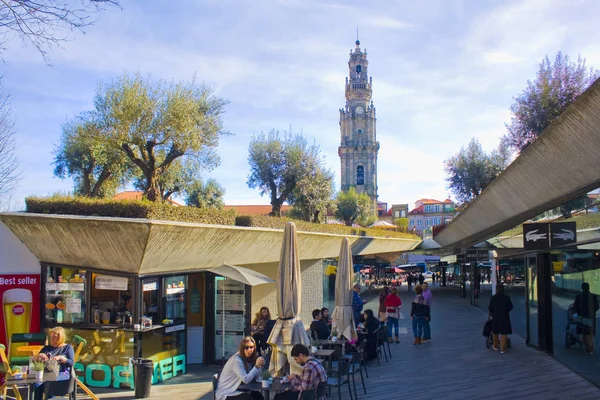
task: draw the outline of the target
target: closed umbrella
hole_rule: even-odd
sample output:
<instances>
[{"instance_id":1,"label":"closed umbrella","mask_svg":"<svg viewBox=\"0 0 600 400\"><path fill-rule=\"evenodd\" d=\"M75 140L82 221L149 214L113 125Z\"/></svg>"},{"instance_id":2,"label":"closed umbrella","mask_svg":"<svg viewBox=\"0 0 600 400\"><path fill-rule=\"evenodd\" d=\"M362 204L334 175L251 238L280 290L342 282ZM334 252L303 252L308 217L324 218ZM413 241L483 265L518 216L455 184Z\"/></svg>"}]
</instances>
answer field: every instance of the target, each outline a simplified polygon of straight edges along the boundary
<instances>
[{"instance_id":1,"label":"closed umbrella","mask_svg":"<svg viewBox=\"0 0 600 400\"><path fill-rule=\"evenodd\" d=\"M272 375L280 375L288 360L292 360L290 352L293 345L300 343L308 346L310 341L303 324L299 317L301 300L301 275L297 241L296 228L294 223L288 222L285 226L284 235L279 264L278 276L276 281L277 287L277 303L278 317L267 341L273 348L269 369ZM297 371L295 363L289 362Z\"/></svg>"},{"instance_id":2,"label":"closed umbrella","mask_svg":"<svg viewBox=\"0 0 600 400\"><path fill-rule=\"evenodd\" d=\"M338 263L338 269L335 290L335 307L332 316L332 330L336 330L340 334L350 341L356 340L358 336L356 332L352 307L353 268L352 255L350 245L348 238L344 238L341 246Z\"/></svg>"}]
</instances>

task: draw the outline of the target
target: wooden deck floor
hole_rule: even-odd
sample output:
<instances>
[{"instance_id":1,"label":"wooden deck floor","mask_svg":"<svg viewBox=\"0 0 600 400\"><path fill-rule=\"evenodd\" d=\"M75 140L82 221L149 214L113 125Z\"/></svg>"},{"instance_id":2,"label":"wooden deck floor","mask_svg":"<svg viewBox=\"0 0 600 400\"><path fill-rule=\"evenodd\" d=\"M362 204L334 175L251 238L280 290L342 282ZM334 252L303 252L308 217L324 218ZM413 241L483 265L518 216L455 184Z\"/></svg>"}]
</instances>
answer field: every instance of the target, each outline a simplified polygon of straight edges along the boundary
<instances>
[{"instance_id":1,"label":"wooden deck floor","mask_svg":"<svg viewBox=\"0 0 600 400\"><path fill-rule=\"evenodd\" d=\"M404 286L401 296L404 304L403 318L400 322L401 344L391 344L392 358L388 363L382 361L380 366L370 363L367 384L367 395L362 394L360 385L358 389L360 399L507 399L572 399L583 400L600 398L600 389L567 368L548 355L525 346L524 339L516 334L512 336L513 348L505 354L485 348L481 332L486 316L482 309L470 306L467 300L459 298L455 288L433 288L434 302L432 309L432 342L418 346L412 346L412 330L409 324L408 314L411 297ZM212 399L210 377L216 369L207 367L194 370L186 375L152 387L151 399L172 398L178 400ZM134 399L132 391L97 391L100 399ZM376 299L365 306L376 310ZM343 390L342 399L349 399L347 390ZM337 398L335 391L331 397ZM87 396L79 395L83 400Z\"/></svg>"}]
</instances>

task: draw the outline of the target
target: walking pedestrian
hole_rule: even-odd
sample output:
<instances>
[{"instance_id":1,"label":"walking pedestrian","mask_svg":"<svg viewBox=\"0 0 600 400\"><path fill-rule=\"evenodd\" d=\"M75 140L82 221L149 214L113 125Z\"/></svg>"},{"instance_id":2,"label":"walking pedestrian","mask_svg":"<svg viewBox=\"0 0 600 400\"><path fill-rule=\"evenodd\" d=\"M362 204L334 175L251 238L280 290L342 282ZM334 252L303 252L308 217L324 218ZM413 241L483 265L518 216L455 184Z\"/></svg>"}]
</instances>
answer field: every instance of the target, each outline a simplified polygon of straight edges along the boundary
<instances>
[{"instance_id":1,"label":"walking pedestrian","mask_svg":"<svg viewBox=\"0 0 600 400\"><path fill-rule=\"evenodd\" d=\"M508 335L512 334L512 328L509 314L513 307L510 297L504 293L504 286L502 283L498 283L496 287L496 294L491 297L488 309L492 317L493 347L495 351L500 349L501 353L505 353L507 349L507 339ZM500 348L498 348L498 342L500 342Z\"/></svg>"},{"instance_id":2,"label":"walking pedestrian","mask_svg":"<svg viewBox=\"0 0 600 400\"><path fill-rule=\"evenodd\" d=\"M423 337L421 342L424 343L431 341L431 329L430 325L431 319L430 315L428 319L424 320L423 325ZM424 281L423 286L423 297L426 303L431 311L432 294L428 287L428 283Z\"/></svg>"},{"instance_id":3,"label":"walking pedestrian","mask_svg":"<svg viewBox=\"0 0 600 400\"><path fill-rule=\"evenodd\" d=\"M409 273L407 276L407 280L408 290L409 292L412 291L412 287L413 279L412 274Z\"/></svg>"},{"instance_id":4,"label":"walking pedestrian","mask_svg":"<svg viewBox=\"0 0 600 400\"><path fill-rule=\"evenodd\" d=\"M402 307L402 303L401 299L397 294L397 288L391 288L391 293L385 298L384 303L386 312L388 328L388 334L389 342L392 343L392 342L399 343L399 326L398 326L400 314L400 308Z\"/></svg>"},{"instance_id":5,"label":"walking pedestrian","mask_svg":"<svg viewBox=\"0 0 600 400\"><path fill-rule=\"evenodd\" d=\"M428 305L427 307L426 301L422 294L423 293L423 289L421 285L417 285L415 288L416 295L413 300L411 306L411 311L410 315L412 319L412 321L414 340L413 345L420 345L421 343L423 331L423 325L426 319L428 320L430 316L430 310Z\"/></svg>"}]
</instances>

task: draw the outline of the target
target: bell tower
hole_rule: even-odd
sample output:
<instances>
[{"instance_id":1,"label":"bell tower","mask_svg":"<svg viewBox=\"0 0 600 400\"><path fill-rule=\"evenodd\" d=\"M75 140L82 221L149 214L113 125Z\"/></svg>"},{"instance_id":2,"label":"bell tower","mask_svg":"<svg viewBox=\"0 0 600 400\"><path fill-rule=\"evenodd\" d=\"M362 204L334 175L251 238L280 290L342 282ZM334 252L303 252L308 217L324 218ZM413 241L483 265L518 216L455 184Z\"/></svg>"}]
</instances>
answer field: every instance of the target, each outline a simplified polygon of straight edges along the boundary
<instances>
[{"instance_id":1,"label":"bell tower","mask_svg":"<svg viewBox=\"0 0 600 400\"><path fill-rule=\"evenodd\" d=\"M368 76L368 63L366 49L361 51L359 39L357 40L355 49L350 51L350 58L348 63L349 75L346 79L345 92L346 102L345 107L339 110L340 118L341 143L338 149L338 153L341 163L341 190L345 191L353 187L360 193L367 193L373 201L376 209L377 193L377 158L380 145L376 138L376 111L372 99L372 78Z\"/></svg>"}]
</instances>

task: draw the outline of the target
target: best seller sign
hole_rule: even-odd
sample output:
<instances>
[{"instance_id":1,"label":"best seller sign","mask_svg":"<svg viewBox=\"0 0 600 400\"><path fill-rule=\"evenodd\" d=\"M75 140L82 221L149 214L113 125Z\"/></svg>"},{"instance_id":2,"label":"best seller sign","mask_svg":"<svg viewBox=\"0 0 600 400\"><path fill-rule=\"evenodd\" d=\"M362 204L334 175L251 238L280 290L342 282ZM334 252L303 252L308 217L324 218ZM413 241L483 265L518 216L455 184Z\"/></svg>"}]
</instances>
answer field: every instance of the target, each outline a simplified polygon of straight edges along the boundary
<instances>
[{"instance_id":1,"label":"best seller sign","mask_svg":"<svg viewBox=\"0 0 600 400\"><path fill-rule=\"evenodd\" d=\"M0 275L0 295L2 298L2 308L0 311L0 321L2 321L2 326L0 330L0 340L8 349L8 342L13 333L36 333L40 331L40 274L22 275L11 274L13 275ZM10 349L13 356L17 354L16 349Z\"/></svg>"}]
</instances>

